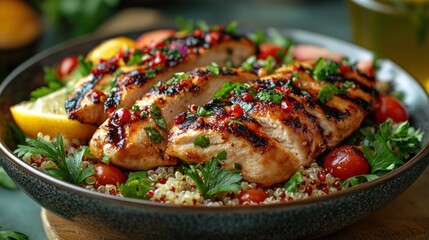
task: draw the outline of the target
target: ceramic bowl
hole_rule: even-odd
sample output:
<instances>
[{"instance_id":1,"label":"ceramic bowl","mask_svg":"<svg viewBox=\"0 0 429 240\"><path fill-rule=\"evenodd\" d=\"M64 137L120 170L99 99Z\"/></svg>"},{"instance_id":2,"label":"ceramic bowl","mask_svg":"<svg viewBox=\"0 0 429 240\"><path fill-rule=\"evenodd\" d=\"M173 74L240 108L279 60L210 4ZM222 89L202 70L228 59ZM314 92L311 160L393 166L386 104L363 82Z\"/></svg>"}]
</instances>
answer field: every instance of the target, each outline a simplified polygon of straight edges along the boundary
<instances>
[{"instance_id":1,"label":"ceramic bowl","mask_svg":"<svg viewBox=\"0 0 429 240\"><path fill-rule=\"evenodd\" d=\"M429 99L422 87L407 73L391 61L382 61L380 74L380 78L392 81L396 88L406 94L405 103L412 119L412 124L426 132L421 149L414 157L402 166L378 179L330 195L294 202L265 206L219 207L206 207L178 206L133 199L116 197L90 191L53 178L31 167L12 153L16 144L9 127L12 120L7 107L28 98L29 91L40 85L44 66L52 66L68 54L84 54L100 42L103 38L84 38L56 46L37 55L25 62L9 75L0 88L0 119L1 153L0 162L12 179L30 196L43 207L54 213L82 226L105 229L119 238L138 239L286 239L309 238L323 236L361 220L386 205L413 183L428 165L429 115ZM372 53L349 43L319 34L293 29L283 29L284 33L299 43L317 44L346 55L352 59L372 59ZM126 33L126 36L137 37L141 32Z\"/></svg>"}]
</instances>

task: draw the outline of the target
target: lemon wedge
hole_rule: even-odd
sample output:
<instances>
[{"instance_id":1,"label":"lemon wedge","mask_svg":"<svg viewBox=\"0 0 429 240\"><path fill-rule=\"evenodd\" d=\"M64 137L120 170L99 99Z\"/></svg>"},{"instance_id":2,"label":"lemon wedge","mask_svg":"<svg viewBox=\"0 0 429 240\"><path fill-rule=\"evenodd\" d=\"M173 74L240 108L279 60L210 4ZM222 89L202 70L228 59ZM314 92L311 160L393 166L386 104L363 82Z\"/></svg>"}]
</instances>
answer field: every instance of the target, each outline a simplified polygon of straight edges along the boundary
<instances>
[{"instance_id":1,"label":"lemon wedge","mask_svg":"<svg viewBox=\"0 0 429 240\"><path fill-rule=\"evenodd\" d=\"M48 135L54 138L58 133L69 139L89 140L95 131L96 130L96 126L85 124L75 120L68 119L65 109L64 103L67 95L65 87L45 96L39 98L33 102L22 102L11 107L10 110L13 118L18 127L22 130L24 134L35 139L39 132L45 135Z\"/></svg>"},{"instance_id":2,"label":"lemon wedge","mask_svg":"<svg viewBox=\"0 0 429 240\"><path fill-rule=\"evenodd\" d=\"M95 65L96 64L102 59L106 60L112 57L116 54L121 50L124 51L135 48L135 41L132 39L125 37L115 37L117 38L112 38L107 40L103 42L97 46L92 50L88 54L86 58L88 61L92 61Z\"/></svg>"}]
</instances>

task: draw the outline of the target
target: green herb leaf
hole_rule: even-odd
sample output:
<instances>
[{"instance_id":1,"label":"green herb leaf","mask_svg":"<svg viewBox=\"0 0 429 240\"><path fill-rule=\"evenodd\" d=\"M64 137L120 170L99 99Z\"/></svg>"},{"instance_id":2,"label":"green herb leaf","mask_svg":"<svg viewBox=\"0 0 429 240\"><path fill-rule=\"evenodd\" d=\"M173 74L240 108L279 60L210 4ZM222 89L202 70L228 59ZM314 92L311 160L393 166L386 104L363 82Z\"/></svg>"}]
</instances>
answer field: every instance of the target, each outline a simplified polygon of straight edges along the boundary
<instances>
[{"instance_id":1,"label":"green herb leaf","mask_svg":"<svg viewBox=\"0 0 429 240\"><path fill-rule=\"evenodd\" d=\"M239 124L240 125L245 126L245 125L241 119L230 119L229 121L233 123Z\"/></svg>"},{"instance_id":2,"label":"green herb leaf","mask_svg":"<svg viewBox=\"0 0 429 240\"><path fill-rule=\"evenodd\" d=\"M129 59L126 64L128 66L136 65L140 63L144 60L147 55L142 53L141 51L137 50L135 50L131 57Z\"/></svg>"},{"instance_id":3,"label":"green herb leaf","mask_svg":"<svg viewBox=\"0 0 429 240\"><path fill-rule=\"evenodd\" d=\"M261 29L254 33L251 33L247 36L257 45L259 45L267 41L265 34L265 31Z\"/></svg>"},{"instance_id":4,"label":"green herb leaf","mask_svg":"<svg viewBox=\"0 0 429 240\"><path fill-rule=\"evenodd\" d=\"M153 104L152 104L150 108L151 116L151 117L159 127L166 131L167 131L167 125L165 120L161 113L161 111L159 107Z\"/></svg>"},{"instance_id":5,"label":"green herb leaf","mask_svg":"<svg viewBox=\"0 0 429 240\"><path fill-rule=\"evenodd\" d=\"M197 146L201 147L202 148L207 148L210 144L210 142L208 138L204 135L199 135L201 136L197 136L194 141L194 145Z\"/></svg>"},{"instance_id":6,"label":"green herb leaf","mask_svg":"<svg viewBox=\"0 0 429 240\"><path fill-rule=\"evenodd\" d=\"M44 72L44 82L48 85L36 89L31 92L30 95L30 100L33 101L40 97L45 96L65 86L63 82L58 78L56 68L54 67L45 67Z\"/></svg>"},{"instance_id":7,"label":"green herb leaf","mask_svg":"<svg viewBox=\"0 0 429 240\"><path fill-rule=\"evenodd\" d=\"M187 73L181 72L177 72L179 73L175 73L171 79L166 82L166 85L169 86L176 84L176 83L181 81L184 80L189 79L190 77Z\"/></svg>"},{"instance_id":8,"label":"green herb leaf","mask_svg":"<svg viewBox=\"0 0 429 240\"><path fill-rule=\"evenodd\" d=\"M250 71L253 70L253 64L256 63L257 59L255 55L253 55L249 57L241 64L241 68L246 71Z\"/></svg>"},{"instance_id":9,"label":"green herb leaf","mask_svg":"<svg viewBox=\"0 0 429 240\"><path fill-rule=\"evenodd\" d=\"M232 21L232 22L228 24L225 28L225 32L228 33L234 33L238 25L238 22L236 21Z\"/></svg>"},{"instance_id":10,"label":"green herb leaf","mask_svg":"<svg viewBox=\"0 0 429 240\"><path fill-rule=\"evenodd\" d=\"M212 115L214 112L213 110L208 110L203 106L199 106L197 109L197 114L199 117L208 116Z\"/></svg>"},{"instance_id":11,"label":"green herb leaf","mask_svg":"<svg viewBox=\"0 0 429 240\"><path fill-rule=\"evenodd\" d=\"M302 176L301 172L298 171L285 183L284 188L285 189L290 192L296 192L297 190L298 185L302 183L304 180L303 176Z\"/></svg>"},{"instance_id":12,"label":"green herb leaf","mask_svg":"<svg viewBox=\"0 0 429 240\"><path fill-rule=\"evenodd\" d=\"M22 233L16 231L6 230L0 230L0 239L9 240L28 240L29 238L28 236Z\"/></svg>"},{"instance_id":13,"label":"green herb leaf","mask_svg":"<svg viewBox=\"0 0 429 240\"><path fill-rule=\"evenodd\" d=\"M338 73L339 69L339 65L336 63L330 60L322 58L319 58L316 62L313 71L313 75L316 80L321 81L326 80L328 76L334 74Z\"/></svg>"},{"instance_id":14,"label":"green herb leaf","mask_svg":"<svg viewBox=\"0 0 429 240\"><path fill-rule=\"evenodd\" d=\"M16 189L18 188L16 184L10 178L2 167L0 167L0 186L9 189Z\"/></svg>"},{"instance_id":15,"label":"green herb leaf","mask_svg":"<svg viewBox=\"0 0 429 240\"><path fill-rule=\"evenodd\" d=\"M13 152L20 157L25 156L29 156L35 154L39 154L48 158L56 164L57 168L52 168L44 169L46 173L56 178L78 185L84 181L87 177L92 176L95 172L90 164L86 169L82 169L83 156L90 156L88 147L86 146L80 148L73 153L66 153L64 147L62 135L58 134L55 141L51 142L41 138L37 139L27 138L25 142L29 145L18 145L18 148Z\"/></svg>"},{"instance_id":16,"label":"green herb leaf","mask_svg":"<svg viewBox=\"0 0 429 240\"><path fill-rule=\"evenodd\" d=\"M148 176L146 171L137 171L139 172L135 172L131 173L127 180L124 184L119 184L118 182L118 188L123 197L128 197L142 199L149 199L146 195L152 187L153 183L148 179Z\"/></svg>"},{"instance_id":17,"label":"green herb leaf","mask_svg":"<svg viewBox=\"0 0 429 240\"><path fill-rule=\"evenodd\" d=\"M218 64L214 62L211 65L207 66L207 70L211 72L214 76L218 76L220 73L220 68Z\"/></svg>"},{"instance_id":18,"label":"green herb leaf","mask_svg":"<svg viewBox=\"0 0 429 240\"><path fill-rule=\"evenodd\" d=\"M178 26L178 31L180 32L184 32L188 33L193 31L194 29L194 22L191 20L187 20L184 18L180 16L176 18L176 21L179 27Z\"/></svg>"},{"instance_id":19,"label":"green herb leaf","mask_svg":"<svg viewBox=\"0 0 429 240\"><path fill-rule=\"evenodd\" d=\"M194 165L190 165L188 169L188 167L183 167L184 173L190 177L195 181L197 188L202 194L205 199L211 199L215 195L220 193L229 192L238 192L241 188L240 182L242 178L239 172L229 172L223 168L217 168L219 163L220 158L214 157L211 160L205 163L204 168L200 164ZM224 155L222 152L221 157L226 160L226 151Z\"/></svg>"},{"instance_id":20,"label":"green herb leaf","mask_svg":"<svg viewBox=\"0 0 429 240\"><path fill-rule=\"evenodd\" d=\"M273 56L269 56L265 59L259 59L257 62L258 66L259 65L267 71L267 73L272 73L274 70L276 65L276 61Z\"/></svg>"},{"instance_id":21,"label":"green herb leaf","mask_svg":"<svg viewBox=\"0 0 429 240\"><path fill-rule=\"evenodd\" d=\"M147 134L148 135L151 142L157 144L162 143L160 142L164 141L164 138L159 132L156 128L150 127L146 127L144 128Z\"/></svg>"},{"instance_id":22,"label":"green herb leaf","mask_svg":"<svg viewBox=\"0 0 429 240\"><path fill-rule=\"evenodd\" d=\"M219 152L216 157L217 157L218 160L226 160L227 154L228 153L224 150L220 152Z\"/></svg>"},{"instance_id":23,"label":"green herb leaf","mask_svg":"<svg viewBox=\"0 0 429 240\"><path fill-rule=\"evenodd\" d=\"M257 93L256 98L257 98L263 101L271 102L275 104L280 104L284 96L283 94L276 90L272 90L272 89L270 90L263 90Z\"/></svg>"},{"instance_id":24,"label":"green herb leaf","mask_svg":"<svg viewBox=\"0 0 429 240\"><path fill-rule=\"evenodd\" d=\"M372 174L367 174L363 175L360 175L351 177L345 180L341 183L341 185L343 188L347 188L353 186L355 186L359 184L364 182L368 182L373 180L380 177L378 176L380 175Z\"/></svg>"}]
</instances>

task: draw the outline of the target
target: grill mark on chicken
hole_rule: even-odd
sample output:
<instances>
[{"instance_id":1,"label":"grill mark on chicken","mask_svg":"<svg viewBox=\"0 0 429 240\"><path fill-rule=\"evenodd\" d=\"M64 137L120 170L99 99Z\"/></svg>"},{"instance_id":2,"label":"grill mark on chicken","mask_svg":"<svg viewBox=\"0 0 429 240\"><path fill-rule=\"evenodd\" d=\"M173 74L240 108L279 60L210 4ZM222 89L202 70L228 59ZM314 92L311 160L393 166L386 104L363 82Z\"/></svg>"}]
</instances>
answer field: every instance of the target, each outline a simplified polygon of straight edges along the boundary
<instances>
[{"instance_id":1,"label":"grill mark on chicken","mask_svg":"<svg viewBox=\"0 0 429 240\"><path fill-rule=\"evenodd\" d=\"M96 76L83 82L66 100L66 110L70 118L78 120L85 123L94 124L101 124L106 118L110 114L119 106L124 107L129 107L151 87L155 82L168 80L174 72L187 71L200 66L209 64L214 61L220 64L227 60L231 60L236 65L249 56L255 53L257 47L248 38L227 32L221 27L217 30L212 30L205 32L198 29L182 37L171 37L151 48L147 48L140 49L141 53L146 56L143 61L135 66L128 66L120 67L119 62L127 62L135 50L127 51L123 54L118 54L107 61L101 62L94 67L91 74ZM110 79L106 79L100 81L105 75L113 73L119 69L125 71L116 78L116 86L108 91L104 90ZM95 101L89 96L94 89L103 94L104 98L99 98ZM192 90L196 93L200 91L199 87L195 86ZM226 50L230 48L235 48L232 54ZM222 74L234 73L224 69ZM139 70L132 71L135 67Z\"/></svg>"}]
</instances>

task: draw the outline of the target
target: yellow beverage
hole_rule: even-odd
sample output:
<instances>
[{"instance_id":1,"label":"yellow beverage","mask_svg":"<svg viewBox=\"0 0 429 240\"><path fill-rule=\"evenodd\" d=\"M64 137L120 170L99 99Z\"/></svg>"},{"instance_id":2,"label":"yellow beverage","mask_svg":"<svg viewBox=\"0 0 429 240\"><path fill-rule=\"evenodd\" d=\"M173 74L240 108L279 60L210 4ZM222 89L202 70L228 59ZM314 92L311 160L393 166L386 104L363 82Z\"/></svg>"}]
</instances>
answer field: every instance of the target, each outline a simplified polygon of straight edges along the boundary
<instances>
[{"instance_id":1,"label":"yellow beverage","mask_svg":"<svg viewBox=\"0 0 429 240\"><path fill-rule=\"evenodd\" d=\"M429 91L429 0L348 0L349 11L352 27L353 39L355 43L373 51L382 57L390 58L406 70L424 85L427 91Z\"/></svg>"}]
</instances>

